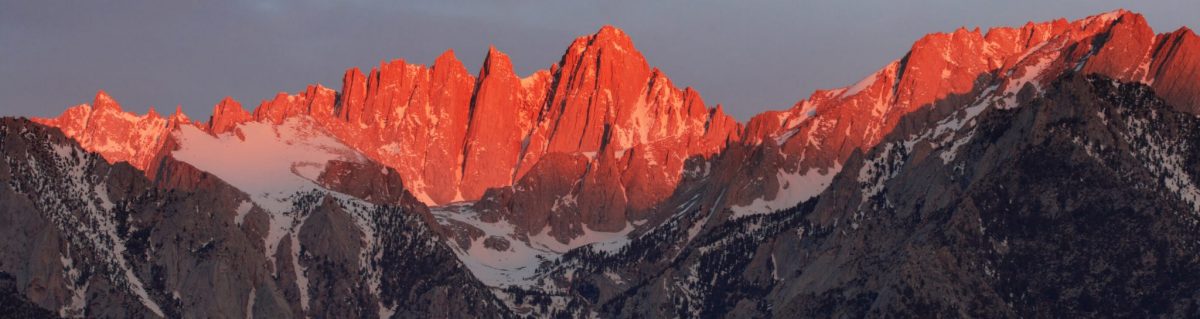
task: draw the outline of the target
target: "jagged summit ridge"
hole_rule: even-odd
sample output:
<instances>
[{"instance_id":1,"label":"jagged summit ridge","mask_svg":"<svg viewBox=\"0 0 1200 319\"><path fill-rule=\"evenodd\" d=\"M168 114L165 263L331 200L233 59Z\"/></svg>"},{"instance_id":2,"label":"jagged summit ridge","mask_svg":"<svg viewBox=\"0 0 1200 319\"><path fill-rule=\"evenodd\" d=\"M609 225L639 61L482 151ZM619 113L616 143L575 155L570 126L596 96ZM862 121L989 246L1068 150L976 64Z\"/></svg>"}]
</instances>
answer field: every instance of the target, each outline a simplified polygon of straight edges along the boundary
<instances>
[{"instance_id":1,"label":"jagged summit ridge","mask_svg":"<svg viewBox=\"0 0 1200 319\"><path fill-rule=\"evenodd\" d=\"M718 109L708 108L693 89L677 90L658 69L651 69L624 31L607 25L594 34L573 40L559 62L524 78L517 77L506 55L493 46L488 50L478 76L470 75L451 49L445 52L430 66L411 64L401 59L381 63L366 74L357 68L346 70L340 92L315 84L296 94L279 93L250 112L228 97L217 104L204 129L214 134L232 132L238 124L253 120L281 124L285 118L309 115L341 139L380 163L397 169L424 203L438 204L480 198L487 188L511 185L530 170L546 153L594 153L610 143L614 151L665 140L686 140L682 155L713 154L728 140L737 140L741 125ZM97 110L119 109L114 100L101 93L94 104ZM45 122L77 122L82 109ZM169 129L143 132L149 138L160 140ZM132 147L154 155L159 144ZM149 169L151 159L131 161L138 168ZM132 155L116 154L106 157L114 161L130 160Z\"/></svg>"},{"instance_id":2,"label":"jagged summit ridge","mask_svg":"<svg viewBox=\"0 0 1200 319\"><path fill-rule=\"evenodd\" d=\"M1026 303L1025 293L1041 291L1007 281L1026 273L1037 286L1080 287L1053 282L1065 273L1087 275L1088 259L1116 266L1152 251L1144 240L1191 242L1195 221L1159 212L1198 208L1188 152L1194 145L1194 119L1195 35L1186 29L1156 36L1140 15L1121 10L1074 21L1059 20L986 30L962 28L921 38L906 54L849 87L817 91L791 109L761 114L746 127L705 105L696 90L676 88L666 76L646 63L624 33L610 27L574 40L558 63L521 79L505 54L490 46L478 74L469 74L450 50L429 66L390 60L367 72L349 68L340 91L315 84L296 94L281 93L250 111L228 97L217 104L208 123L190 122L180 111L166 120L153 110L141 117L127 113L102 91L92 104L71 108L74 118L42 120L71 132L90 150L107 151L161 177L154 183L184 183L204 177L233 186L215 224L252 235L254 257L281 289L245 287L280 294L294 313L336 313L325 291L361 291L353 305L386 316L397 309L384 301L395 286L373 269L406 269L407 260L367 253L391 240L418 229L423 247L434 247L436 269L476 275L450 284L483 282L510 310L534 316L677 316L714 317L829 316L828 311L918 313L976 311L982 299L1000 314L1047 309ZM314 256L331 256L352 267L339 278L359 276L345 290L329 284ZM1003 255L1052 252L1061 235L1090 249L1065 251L1068 267L1041 272L1030 267L1062 262L1064 254L1007 259ZM1131 236L1110 236L1114 223L1093 223L1097 210L1123 208L1133 201L1139 221L1113 220ZM395 211L363 211L363 207L402 203L413 229L380 228L373 216L398 216ZM1180 293L1191 293L1186 268L1140 263L1156 273L1184 273ZM997 287L972 295L943 279L946 274L974 280L963 286ZM174 300L148 280L150 296L170 315ZM1057 207L1088 212L1078 220L1036 215ZM428 211L406 191L412 189L427 202L455 201ZM75 156L76 151L45 148L41 153ZM174 214L174 218L205 218L201 207L196 214ZM1181 282L1161 275L1154 280L1168 285ZM299 196L312 191L328 192L326 197ZM410 247L389 251L410 257ZM1119 265L1117 280L1132 271ZM140 146L158 151L128 154Z\"/></svg>"},{"instance_id":3,"label":"jagged summit ridge","mask_svg":"<svg viewBox=\"0 0 1200 319\"><path fill-rule=\"evenodd\" d=\"M832 169L858 151L863 151L877 144L883 136L897 129L912 130L901 125L901 117L940 104L960 104L980 94L1000 95L1011 106L1026 84L1036 84L1064 72L1107 75L1121 80L1148 83L1171 103L1187 112L1196 113L1199 90L1189 84L1200 80L1198 51L1200 40L1186 27L1172 33L1155 35L1141 15L1123 9L1072 21L1061 19L1038 23L1030 22L1020 27L994 27L984 32L962 28L949 33L932 33L916 41L906 55L851 86L830 90L818 90L786 111L769 111L750 119L744 136L749 143L774 143L780 145L784 174L778 177L769 176L752 188L767 202L790 191L779 190L785 176L808 176ZM778 209L796 204L794 196L792 201L771 206ZM746 204L747 209L763 209L767 206ZM994 90L984 93L995 84Z\"/></svg>"},{"instance_id":4,"label":"jagged summit ridge","mask_svg":"<svg viewBox=\"0 0 1200 319\"><path fill-rule=\"evenodd\" d=\"M469 75L453 51L446 51L430 66L411 64L401 59L381 63L365 74L358 67L346 70L340 91L313 84L297 94L280 93L248 112L232 99L221 100L203 129L214 134L235 133L238 124L254 120L278 124L291 117L309 116L344 143L377 162L397 170L413 193L425 203L436 204L487 198L489 188L515 187L538 196L505 197L503 190L487 200L532 233L542 232L558 208L573 212L569 219L593 229L618 232L629 221L639 220L676 189L689 157L705 157L722 152L729 143L778 146L779 151L762 152L765 176L748 176L726 200L746 213L787 207L822 190L852 152L869 148L900 125L900 118L930 105L982 93L986 84L997 79L1005 84L988 94L1004 95L1010 104L1026 83L1037 83L1035 78L1068 71L1102 74L1150 84L1174 105L1195 108L1198 92L1186 84L1198 80L1196 56L1200 41L1186 28L1167 34L1154 35L1140 14L1120 10L1073 21L1063 19L986 30L960 28L952 32L929 34L916 42L907 54L850 87L817 91L788 110L766 112L751 119L745 128L718 107L709 108L696 90L677 88L660 70L650 67L627 34L609 25L573 41L556 64L522 78L515 74L506 55L494 47L488 49L478 75ZM101 92L92 107L74 107L57 119L42 121L60 127L83 143L112 161L127 161L149 172L172 125L187 124L187 120L160 122L154 113L142 119L120 111L114 100ZM546 175L570 176L576 183L563 190L537 191ZM86 124L93 118L143 123L145 129L103 128ZM581 231L555 232L564 242ZM537 164L554 152L553 163ZM575 206L554 205L568 198Z\"/></svg>"}]
</instances>

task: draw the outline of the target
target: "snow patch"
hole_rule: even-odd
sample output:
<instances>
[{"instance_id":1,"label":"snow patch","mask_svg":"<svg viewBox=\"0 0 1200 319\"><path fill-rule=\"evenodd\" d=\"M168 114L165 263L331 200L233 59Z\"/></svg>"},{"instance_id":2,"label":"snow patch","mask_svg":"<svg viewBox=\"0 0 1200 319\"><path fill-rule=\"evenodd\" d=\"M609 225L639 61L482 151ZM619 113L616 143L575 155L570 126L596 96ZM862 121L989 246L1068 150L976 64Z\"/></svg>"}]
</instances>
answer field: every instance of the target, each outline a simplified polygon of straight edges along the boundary
<instances>
[{"instance_id":1,"label":"snow patch","mask_svg":"<svg viewBox=\"0 0 1200 319\"><path fill-rule=\"evenodd\" d=\"M782 168L776 175L781 187L776 193L775 198L770 200L763 198L758 198L746 206L735 206L731 207L734 219L747 216L771 213L783 209L790 208L823 192L830 184L833 178L842 168L839 163L832 167L823 169L809 169L805 171L788 172Z\"/></svg>"},{"instance_id":2,"label":"snow patch","mask_svg":"<svg viewBox=\"0 0 1200 319\"><path fill-rule=\"evenodd\" d=\"M52 144L44 144L54 156L50 161L43 162L27 153L27 162L32 170L30 174L34 183L43 183L32 188L40 192L47 192L34 197L46 212L55 215L49 217L57 222L57 226L68 234L70 242L94 248L102 261L101 265L113 283L135 295L143 306L159 316L164 316L161 308L149 296L142 283L132 270L124 256L126 249L124 240L118 235L113 203L108 197L104 179L92 178L86 171L90 161L88 157L76 156L86 152L72 145ZM54 180L49 186L46 179L40 178L43 171L58 170L64 180ZM73 301L84 300L87 296L73 296ZM17 188L17 192L25 193L30 190ZM70 261L60 258L60 262L71 263ZM84 288L74 287L86 292L86 284ZM66 194L58 193L60 187ZM74 294L79 294L80 290L75 290ZM75 214L80 210L84 211L80 214ZM69 276L72 270L67 270Z\"/></svg>"},{"instance_id":3,"label":"snow patch","mask_svg":"<svg viewBox=\"0 0 1200 319\"><path fill-rule=\"evenodd\" d=\"M558 212L563 209L577 206L577 198L576 194L567 194L556 199L550 211Z\"/></svg>"},{"instance_id":4,"label":"snow patch","mask_svg":"<svg viewBox=\"0 0 1200 319\"><path fill-rule=\"evenodd\" d=\"M840 95L843 97L847 97L852 96L862 91L871 86L875 82L877 77L881 71L878 71L866 77L860 80L860 81L849 87Z\"/></svg>"},{"instance_id":5,"label":"snow patch","mask_svg":"<svg viewBox=\"0 0 1200 319\"><path fill-rule=\"evenodd\" d=\"M599 232L584 228L584 234L564 244L551 237L545 229L536 235L522 237L517 235L516 227L506 220L492 223L482 221L470 202L461 202L438 207L431 207L431 212L440 224L449 226L450 221L461 222L482 230L484 235L472 240L469 248L460 247L456 241L447 241L460 261L484 284L493 287L518 286L523 287L532 287L536 285L539 267L542 263L555 260L569 250L589 245L597 251L615 252L629 243L628 235L635 227L629 223L619 232ZM507 251L497 251L484 245L484 241L490 237L498 237L507 240L510 245Z\"/></svg>"},{"instance_id":6,"label":"snow patch","mask_svg":"<svg viewBox=\"0 0 1200 319\"><path fill-rule=\"evenodd\" d=\"M280 240L295 226L293 216L286 213L292 210L292 195L321 188L313 180L324 168L327 162L334 160L365 162L365 158L330 135L306 117L293 117L278 125L259 122L249 122L238 125L235 130L241 132L240 136L232 132L214 136L195 127L186 125L173 133L181 148L171 154L176 159L213 174L249 195L253 202L270 213L270 225L266 242L268 258L274 261L273 253Z\"/></svg>"},{"instance_id":7,"label":"snow patch","mask_svg":"<svg viewBox=\"0 0 1200 319\"><path fill-rule=\"evenodd\" d=\"M365 157L342 143L307 117L291 117L279 125L259 122L240 123L233 132L213 136L193 126L182 126L173 135L180 147L171 154L176 159L213 174L235 187L247 193L252 202L269 213L269 225L264 254L274 265L278 264L274 254L283 238L290 237L292 245L290 260L296 272L302 309L308 309L308 280L298 262L300 247L296 231L302 226L306 217L294 211L295 195L317 191L348 198L325 189L314 182L329 161L367 162ZM249 209L244 202L238 209L237 221L242 221ZM359 228L370 235L372 228L359 221Z\"/></svg>"},{"instance_id":8,"label":"snow patch","mask_svg":"<svg viewBox=\"0 0 1200 319\"><path fill-rule=\"evenodd\" d=\"M253 319L253 310L255 302L256 296L256 288L252 288L248 296L247 301L245 308L245 318L249 319Z\"/></svg>"},{"instance_id":9,"label":"snow patch","mask_svg":"<svg viewBox=\"0 0 1200 319\"><path fill-rule=\"evenodd\" d=\"M245 217L249 212L253 206L252 202L246 201L242 201L236 210L235 224L240 226L243 222Z\"/></svg>"}]
</instances>

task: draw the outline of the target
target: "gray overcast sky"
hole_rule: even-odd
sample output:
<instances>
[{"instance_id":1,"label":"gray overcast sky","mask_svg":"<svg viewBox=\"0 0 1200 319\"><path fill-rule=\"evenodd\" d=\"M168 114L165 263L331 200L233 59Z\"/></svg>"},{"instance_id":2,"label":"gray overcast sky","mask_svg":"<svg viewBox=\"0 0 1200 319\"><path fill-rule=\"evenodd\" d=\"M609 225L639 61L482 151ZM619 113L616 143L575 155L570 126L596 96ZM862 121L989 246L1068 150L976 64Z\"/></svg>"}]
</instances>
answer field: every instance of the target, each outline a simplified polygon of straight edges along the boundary
<instances>
[{"instance_id":1,"label":"gray overcast sky","mask_svg":"<svg viewBox=\"0 0 1200 319\"><path fill-rule=\"evenodd\" d=\"M1157 32L1168 32L1185 25L1196 29L1200 0L1122 2L1114 1L684 1L303 1L34 1L0 0L0 115L51 116L74 104L89 103L96 89L105 89L127 109L143 113L150 105L167 114L180 103L192 118L207 118L213 105L228 94L250 108L280 91L295 92L312 82L339 89L342 72L353 65L368 69L386 59L403 58L414 63L428 64L448 47L475 73L490 43L509 54L521 77L556 62L574 37L595 32L601 25L611 24L626 30L651 64L664 70L678 86L694 86L711 106L720 103L742 121L763 110L786 108L815 89L847 86L900 56L924 33L951 31L958 27L1013 25L1062 17L1073 19L1122 7L1143 13Z\"/></svg>"}]
</instances>

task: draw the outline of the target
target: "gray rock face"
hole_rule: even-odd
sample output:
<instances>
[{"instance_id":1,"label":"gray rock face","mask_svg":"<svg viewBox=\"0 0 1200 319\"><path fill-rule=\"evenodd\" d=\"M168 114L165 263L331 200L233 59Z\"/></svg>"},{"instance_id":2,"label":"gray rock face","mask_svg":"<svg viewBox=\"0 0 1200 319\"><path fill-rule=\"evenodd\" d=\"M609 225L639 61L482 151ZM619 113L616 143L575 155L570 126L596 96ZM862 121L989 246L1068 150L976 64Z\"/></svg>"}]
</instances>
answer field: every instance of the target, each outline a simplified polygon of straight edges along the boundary
<instances>
[{"instance_id":1,"label":"gray rock face","mask_svg":"<svg viewBox=\"0 0 1200 319\"><path fill-rule=\"evenodd\" d=\"M1037 91L1023 93L1015 109L988 108L973 117L966 112L934 108L917 115L927 125L895 132L870 151L853 155L825 193L794 208L774 213L713 222L720 199L691 206L615 254L583 250L565 257L558 274L571 273L570 284L579 304L611 316L694 317L997 317L1196 316L1200 282L1192 273L1199 270L1200 190L1193 181L1200 179L1200 119L1167 105L1145 85L1120 83L1103 77L1067 74ZM676 194L697 201L712 191L701 188ZM962 124L946 132L947 123ZM621 282L605 274L619 274Z\"/></svg>"},{"instance_id":2,"label":"gray rock face","mask_svg":"<svg viewBox=\"0 0 1200 319\"><path fill-rule=\"evenodd\" d=\"M111 165L53 129L21 119L0 119L0 232L7 240L0 244L0 298L6 298L5 309L34 316L135 317L369 317L504 317L509 315L491 293L468 273L444 244L442 237L428 226L429 210L401 189L384 189L378 205L321 191L293 195L293 214L301 220L296 237L285 237L275 251L265 252L270 214L253 203L246 194L215 177L167 157L163 159L154 181L126 163Z\"/></svg>"},{"instance_id":3,"label":"gray rock face","mask_svg":"<svg viewBox=\"0 0 1200 319\"><path fill-rule=\"evenodd\" d=\"M1195 302L1200 284L1190 273L1200 268L1196 253L1198 211L1194 197L1200 122L1192 115L1175 111L1142 85L1122 84L1105 78L1068 74L1044 88L1045 92L1012 110L990 109L958 131L960 140L922 153L919 144L897 138L846 165L847 171L822 198L808 221L834 230L814 236L782 236L771 252L780 262L779 272L787 276L770 294L778 316L876 316L899 313L929 316L1013 317L1196 316ZM798 247L813 247L802 254Z\"/></svg>"}]
</instances>

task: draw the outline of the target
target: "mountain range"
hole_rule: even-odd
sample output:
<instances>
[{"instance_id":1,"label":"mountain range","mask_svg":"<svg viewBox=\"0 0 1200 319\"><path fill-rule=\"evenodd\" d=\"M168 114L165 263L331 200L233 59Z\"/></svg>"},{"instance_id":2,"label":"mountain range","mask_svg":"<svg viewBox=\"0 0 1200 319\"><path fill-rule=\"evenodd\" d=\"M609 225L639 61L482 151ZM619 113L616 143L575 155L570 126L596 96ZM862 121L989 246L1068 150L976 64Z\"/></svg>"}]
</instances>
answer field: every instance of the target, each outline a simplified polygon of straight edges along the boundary
<instances>
[{"instance_id":1,"label":"mountain range","mask_svg":"<svg viewBox=\"0 0 1200 319\"><path fill-rule=\"evenodd\" d=\"M648 63L625 32L611 26L575 39L551 67L519 78L506 54L490 47L476 76L449 50L428 66L397 60L345 71L340 91L314 84L296 93L281 92L249 111L231 97L220 100L206 120L194 120L181 112L132 114L105 92L52 118L4 118L0 125L0 233L8 239L0 250L0 311L24 317L853 317L1186 317L1200 315L1200 186L1200 38L1187 28L1157 35L1140 14L1120 10L1078 19L929 34L915 42L907 53L851 86L814 92L787 109L765 112L741 123Z\"/></svg>"}]
</instances>

